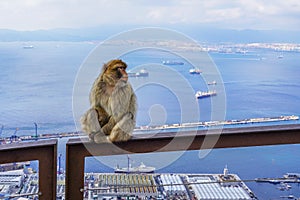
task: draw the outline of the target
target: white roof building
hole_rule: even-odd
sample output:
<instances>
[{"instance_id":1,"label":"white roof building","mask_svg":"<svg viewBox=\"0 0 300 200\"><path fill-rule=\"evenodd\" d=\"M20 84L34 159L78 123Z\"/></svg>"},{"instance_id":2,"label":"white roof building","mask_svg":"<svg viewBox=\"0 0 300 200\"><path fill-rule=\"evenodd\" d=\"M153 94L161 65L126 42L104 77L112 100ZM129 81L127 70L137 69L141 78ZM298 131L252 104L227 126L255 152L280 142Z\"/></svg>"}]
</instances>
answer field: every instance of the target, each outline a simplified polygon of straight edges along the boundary
<instances>
[{"instance_id":1,"label":"white roof building","mask_svg":"<svg viewBox=\"0 0 300 200\"><path fill-rule=\"evenodd\" d=\"M0 185L4 185L15 186L20 187L22 183L24 177L24 173L23 170L14 170L12 171L0 172Z\"/></svg>"},{"instance_id":2,"label":"white roof building","mask_svg":"<svg viewBox=\"0 0 300 200\"><path fill-rule=\"evenodd\" d=\"M249 200L253 199L247 192L242 184L223 185L217 182L218 179L217 175L213 175L207 176L208 175L204 176L196 176L188 177L188 182L193 184L191 184L191 186L197 198L203 200Z\"/></svg>"},{"instance_id":3,"label":"white roof building","mask_svg":"<svg viewBox=\"0 0 300 200\"><path fill-rule=\"evenodd\" d=\"M186 188L185 187L179 174L161 174L160 177L164 190L167 194L176 194L174 193L181 194L187 194Z\"/></svg>"}]
</instances>

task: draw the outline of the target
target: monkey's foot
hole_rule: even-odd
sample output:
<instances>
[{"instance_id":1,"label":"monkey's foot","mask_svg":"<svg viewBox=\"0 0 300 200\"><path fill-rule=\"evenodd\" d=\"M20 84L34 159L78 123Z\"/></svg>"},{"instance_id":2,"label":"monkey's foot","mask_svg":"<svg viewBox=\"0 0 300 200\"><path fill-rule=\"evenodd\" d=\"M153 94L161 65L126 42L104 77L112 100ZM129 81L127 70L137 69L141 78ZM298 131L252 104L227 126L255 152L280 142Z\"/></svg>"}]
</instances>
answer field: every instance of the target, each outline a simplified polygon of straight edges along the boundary
<instances>
[{"instance_id":1,"label":"monkey's foot","mask_svg":"<svg viewBox=\"0 0 300 200\"><path fill-rule=\"evenodd\" d=\"M102 133L98 133L94 135L93 141L98 144L101 143L109 143L110 142L108 138L108 136L107 136Z\"/></svg>"},{"instance_id":2,"label":"monkey's foot","mask_svg":"<svg viewBox=\"0 0 300 200\"><path fill-rule=\"evenodd\" d=\"M92 133L90 134L88 134L89 140L90 142L94 142L94 135L96 134Z\"/></svg>"}]
</instances>

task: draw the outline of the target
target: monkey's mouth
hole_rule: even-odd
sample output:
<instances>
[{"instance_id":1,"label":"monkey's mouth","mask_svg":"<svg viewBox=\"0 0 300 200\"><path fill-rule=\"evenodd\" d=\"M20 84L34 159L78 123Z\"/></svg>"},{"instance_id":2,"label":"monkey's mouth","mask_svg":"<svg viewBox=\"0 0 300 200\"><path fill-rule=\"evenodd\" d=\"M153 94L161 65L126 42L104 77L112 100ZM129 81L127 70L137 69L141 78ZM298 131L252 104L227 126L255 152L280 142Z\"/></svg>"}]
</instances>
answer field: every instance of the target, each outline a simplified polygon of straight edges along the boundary
<instances>
[{"instance_id":1,"label":"monkey's mouth","mask_svg":"<svg viewBox=\"0 0 300 200\"><path fill-rule=\"evenodd\" d=\"M123 76L119 79L126 82L128 81L128 76L126 75L124 76Z\"/></svg>"}]
</instances>

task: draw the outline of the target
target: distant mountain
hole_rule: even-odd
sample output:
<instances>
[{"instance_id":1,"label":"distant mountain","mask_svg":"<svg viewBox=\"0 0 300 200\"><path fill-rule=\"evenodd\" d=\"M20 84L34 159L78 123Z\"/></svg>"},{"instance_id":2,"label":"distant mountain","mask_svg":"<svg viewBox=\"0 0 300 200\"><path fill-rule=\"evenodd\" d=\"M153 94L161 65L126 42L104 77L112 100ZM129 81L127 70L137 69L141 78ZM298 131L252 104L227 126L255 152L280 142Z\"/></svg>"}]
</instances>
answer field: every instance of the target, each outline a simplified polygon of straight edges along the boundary
<instances>
[{"instance_id":1,"label":"distant mountain","mask_svg":"<svg viewBox=\"0 0 300 200\"><path fill-rule=\"evenodd\" d=\"M20 31L4 29L0 29L0 41L4 42L19 41L81 41L100 40L104 40L111 36L120 32L132 29L131 27L127 26L128 27L118 26L100 26L98 27L87 28L73 29L69 28L53 29L47 30L25 31Z\"/></svg>"},{"instance_id":2,"label":"distant mountain","mask_svg":"<svg viewBox=\"0 0 300 200\"><path fill-rule=\"evenodd\" d=\"M12 30L0 29L0 41L6 42L17 41L79 41L84 39L80 37L80 35L73 34L73 31L70 29L69 31L49 30L26 31L18 31Z\"/></svg>"},{"instance_id":3,"label":"distant mountain","mask_svg":"<svg viewBox=\"0 0 300 200\"><path fill-rule=\"evenodd\" d=\"M300 43L300 31L269 30L244 30L222 29L208 27L204 27L196 25L176 25L160 26L163 28L173 29L182 33L200 42L220 43L225 42L239 43L262 42L277 42ZM123 31L126 31L135 28L141 28L144 26L111 26L107 25L103 26L89 28L71 29L55 29L47 30L25 31L18 31L14 30L0 29L0 41L4 42L17 41L77 41L100 40L104 40Z\"/></svg>"},{"instance_id":4,"label":"distant mountain","mask_svg":"<svg viewBox=\"0 0 300 200\"><path fill-rule=\"evenodd\" d=\"M275 42L282 43L300 43L300 31L295 31L273 30L240 30L218 29L198 29L188 31L191 37L195 38L199 41L208 42L214 42L218 43L222 42L243 43L277 43Z\"/></svg>"}]
</instances>

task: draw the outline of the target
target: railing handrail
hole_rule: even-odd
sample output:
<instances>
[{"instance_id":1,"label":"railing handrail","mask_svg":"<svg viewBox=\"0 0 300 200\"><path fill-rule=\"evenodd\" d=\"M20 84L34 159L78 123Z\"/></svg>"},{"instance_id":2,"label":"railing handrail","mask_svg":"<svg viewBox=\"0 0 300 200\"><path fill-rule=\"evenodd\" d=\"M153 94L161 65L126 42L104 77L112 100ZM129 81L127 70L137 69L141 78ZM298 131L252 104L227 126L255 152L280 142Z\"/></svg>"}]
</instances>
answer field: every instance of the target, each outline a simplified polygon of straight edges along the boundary
<instances>
[{"instance_id":1,"label":"railing handrail","mask_svg":"<svg viewBox=\"0 0 300 200\"><path fill-rule=\"evenodd\" d=\"M249 146L269 145L286 144L299 143L298 137L294 137L290 138L285 135L281 135L279 134L285 133L296 134L300 133L300 124L289 124L287 125L261 126L245 127L222 128L220 134L220 129L216 128L203 129L195 131L185 131L175 132L171 130L170 132L162 132L158 134L144 133L146 134L134 134L132 138L128 142L138 141L142 141L146 140L149 141L154 140L158 140L171 139L176 137L181 138L194 137L217 136L224 137L228 137L234 135L246 136L251 137L255 137L257 133L262 137L269 136L273 137L267 137L264 141L260 141L262 144L252 144L254 141L250 141L242 145ZM94 144L89 141L87 135L86 137L76 138L72 138L68 140L67 145L76 145L80 144L89 145ZM282 140L278 140L273 136L280 136ZM229 147L243 147L238 145L228 146ZM126 144L126 142L121 142L120 144ZM214 146L213 148L218 148L218 146ZM222 146L221 148L226 148L226 146ZM114 144L118 145L118 143Z\"/></svg>"},{"instance_id":2,"label":"railing handrail","mask_svg":"<svg viewBox=\"0 0 300 200\"><path fill-rule=\"evenodd\" d=\"M84 163L85 157L94 156L100 156L137 153L163 152L168 151L193 150L198 150L208 148L224 148L241 147L266 145L293 144L300 143L300 124L294 124L292 125L284 125L266 126L252 127L226 128L222 129L222 133L217 129L204 130L180 132L179 133L173 132L155 134L155 135L150 134L140 135L136 135L130 140L126 142L113 143L106 143L96 144L88 141L87 137L83 139L71 139L67 142L66 151L66 199L79 200L83 198L82 190L84 185ZM203 142L208 139L212 139L217 142L213 146L203 146ZM189 146L183 145L181 144L187 141L191 141ZM175 142L171 145L171 141L176 138Z\"/></svg>"},{"instance_id":3,"label":"railing handrail","mask_svg":"<svg viewBox=\"0 0 300 200\"><path fill-rule=\"evenodd\" d=\"M24 142L18 142L6 144L1 144L0 147L0 151L5 150L19 149L21 148L25 149L26 148L32 148L44 146L52 146L57 144L57 140L55 139L50 139L48 140L40 140Z\"/></svg>"}]
</instances>

